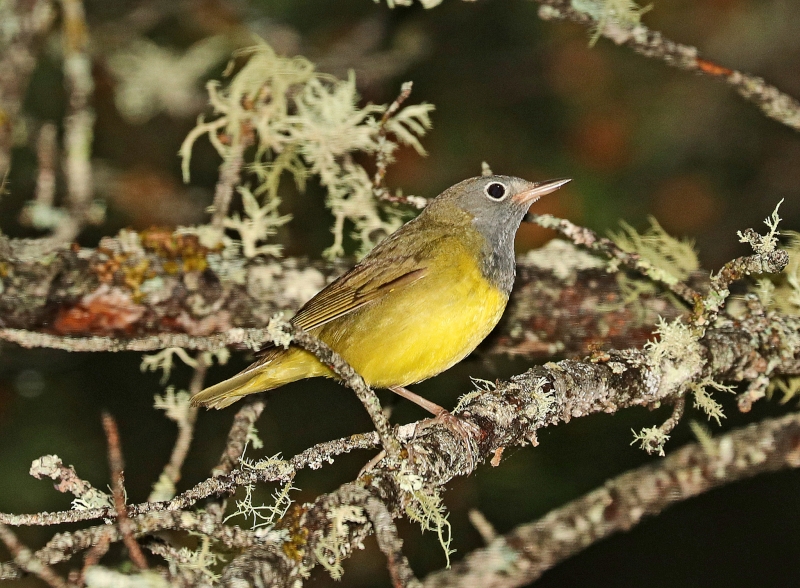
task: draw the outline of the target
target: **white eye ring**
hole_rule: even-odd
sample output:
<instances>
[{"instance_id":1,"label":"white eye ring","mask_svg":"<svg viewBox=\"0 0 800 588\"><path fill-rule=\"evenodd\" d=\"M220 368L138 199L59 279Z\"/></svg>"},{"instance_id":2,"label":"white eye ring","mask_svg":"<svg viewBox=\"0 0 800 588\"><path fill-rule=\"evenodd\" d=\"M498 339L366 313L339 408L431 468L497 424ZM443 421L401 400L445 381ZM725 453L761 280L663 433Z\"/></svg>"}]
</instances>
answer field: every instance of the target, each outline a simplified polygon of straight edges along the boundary
<instances>
[{"instance_id":1,"label":"white eye ring","mask_svg":"<svg viewBox=\"0 0 800 588\"><path fill-rule=\"evenodd\" d=\"M507 186L501 182L493 181L485 186L484 191L485 196L491 200L497 202L501 202L507 198L509 191Z\"/></svg>"}]
</instances>

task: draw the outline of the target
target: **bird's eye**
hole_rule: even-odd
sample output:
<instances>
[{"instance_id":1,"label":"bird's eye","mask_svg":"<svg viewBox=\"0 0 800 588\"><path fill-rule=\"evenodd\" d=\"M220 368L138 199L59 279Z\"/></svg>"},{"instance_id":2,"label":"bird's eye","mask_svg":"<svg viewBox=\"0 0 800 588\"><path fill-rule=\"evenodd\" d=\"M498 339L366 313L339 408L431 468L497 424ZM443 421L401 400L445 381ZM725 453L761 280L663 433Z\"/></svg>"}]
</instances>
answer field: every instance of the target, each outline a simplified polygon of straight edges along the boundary
<instances>
[{"instance_id":1,"label":"bird's eye","mask_svg":"<svg viewBox=\"0 0 800 588\"><path fill-rule=\"evenodd\" d=\"M506 187L502 183L494 182L487 185L485 189L485 194L490 198L498 201L503 200L507 193Z\"/></svg>"}]
</instances>

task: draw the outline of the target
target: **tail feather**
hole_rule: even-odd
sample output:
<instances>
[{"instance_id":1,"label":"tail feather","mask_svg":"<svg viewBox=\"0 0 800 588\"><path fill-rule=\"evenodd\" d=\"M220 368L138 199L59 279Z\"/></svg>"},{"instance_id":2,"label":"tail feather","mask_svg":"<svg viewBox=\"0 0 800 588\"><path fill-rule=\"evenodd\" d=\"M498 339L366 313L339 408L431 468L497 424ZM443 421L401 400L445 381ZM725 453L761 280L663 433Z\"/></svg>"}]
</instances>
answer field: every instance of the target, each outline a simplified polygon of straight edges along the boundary
<instances>
[{"instance_id":1,"label":"tail feather","mask_svg":"<svg viewBox=\"0 0 800 588\"><path fill-rule=\"evenodd\" d=\"M287 350L279 348L271 348L259 360L240 373L228 379L207 388L192 397L190 405L219 409L225 408L246 395L266 391L303 378L324 375L328 375L329 371L312 355L302 350L294 348Z\"/></svg>"},{"instance_id":2,"label":"tail feather","mask_svg":"<svg viewBox=\"0 0 800 588\"><path fill-rule=\"evenodd\" d=\"M191 402L191 406L202 406L209 408L222 409L239 400L241 396L248 394L262 391L264 388L252 389L258 378L258 373L251 371L244 371L228 379L207 388L192 397Z\"/></svg>"}]
</instances>

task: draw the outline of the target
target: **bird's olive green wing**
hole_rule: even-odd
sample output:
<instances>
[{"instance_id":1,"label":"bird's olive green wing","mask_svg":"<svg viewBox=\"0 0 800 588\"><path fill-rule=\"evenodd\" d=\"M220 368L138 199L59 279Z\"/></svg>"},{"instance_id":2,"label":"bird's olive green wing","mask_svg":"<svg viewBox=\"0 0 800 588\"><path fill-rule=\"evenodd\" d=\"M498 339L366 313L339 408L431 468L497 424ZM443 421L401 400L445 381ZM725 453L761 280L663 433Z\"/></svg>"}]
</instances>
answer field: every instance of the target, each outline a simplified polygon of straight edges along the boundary
<instances>
[{"instance_id":1,"label":"bird's olive green wing","mask_svg":"<svg viewBox=\"0 0 800 588\"><path fill-rule=\"evenodd\" d=\"M412 235L407 230L416 221L412 221L375 247L360 263L327 286L305 304L292 319L292 323L305 330L313 330L376 301L387 292L405 287L425 277L428 271L426 262L431 252L443 236L418 226ZM267 343L256 355L266 357L271 353L272 345Z\"/></svg>"},{"instance_id":2,"label":"bird's olive green wing","mask_svg":"<svg viewBox=\"0 0 800 588\"><path fill-rule=\"evenodd\" d=\"M412 258L400 259L383 259L378 263L369 263L358 266L329 285L308 302L292 319L293 324L305 330L315 329L331 321L346 315L375 301L388 292L405 287L423 278L428 270L424 267L419 267Z\"/></svg>"}]
</instances>

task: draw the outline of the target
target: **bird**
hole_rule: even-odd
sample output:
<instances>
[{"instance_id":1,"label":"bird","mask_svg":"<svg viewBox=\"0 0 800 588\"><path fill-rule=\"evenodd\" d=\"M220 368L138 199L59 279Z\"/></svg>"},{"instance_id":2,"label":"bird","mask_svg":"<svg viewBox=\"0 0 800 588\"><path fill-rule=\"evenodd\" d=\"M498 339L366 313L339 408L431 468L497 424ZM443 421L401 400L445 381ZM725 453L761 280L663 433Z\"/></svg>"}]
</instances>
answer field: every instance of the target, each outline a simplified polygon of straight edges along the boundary
<instances>
[{"instance_id":1,"label":"bird","mask_svg":"<svg viewBox=\"0 0 800 588\"><path fill-rule=\"evenodd\" d=\"M470 354L496 326L506 307L515 280L514 236L532 203L568 183L568 178L535 183L511 176L493 175L470 178L457 183L429 202L420 214L380 242L358 264L322 289L297 312L290 322L322 340L343 357L372 388L386 388L424 408L441 420L456 419L445 409L406 388L449 369ZM294 346L285 347L268 344L260 350L254 363L233 377L202 390L191 398L191 405L221 409L250 394L271 390L302 378L336 376L310 352Z\"/></svg>"}]
</instances>

